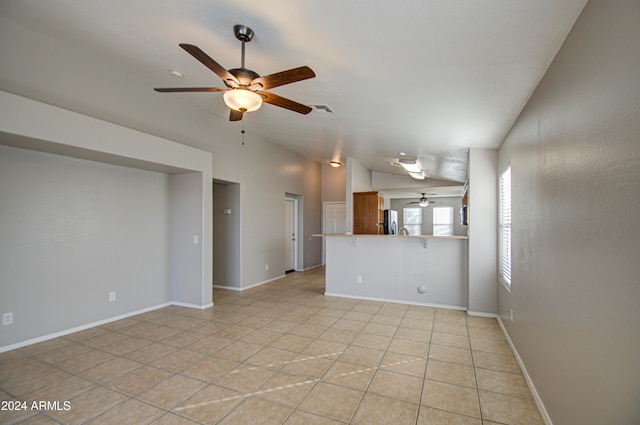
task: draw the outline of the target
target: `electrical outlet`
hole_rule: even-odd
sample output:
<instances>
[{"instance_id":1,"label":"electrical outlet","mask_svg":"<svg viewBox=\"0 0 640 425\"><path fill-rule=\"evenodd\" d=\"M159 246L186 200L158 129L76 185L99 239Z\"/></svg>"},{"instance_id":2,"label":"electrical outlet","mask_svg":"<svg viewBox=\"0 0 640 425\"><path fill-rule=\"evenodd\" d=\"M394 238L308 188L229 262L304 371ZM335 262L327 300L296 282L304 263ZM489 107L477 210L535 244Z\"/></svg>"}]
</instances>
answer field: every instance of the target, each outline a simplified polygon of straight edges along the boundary
<instances>
[{"instance_id":1,"label":"electrical outlet","mask_svg":"<svg viewBox=\"0 0 640 425\"><path fill-rule=\"evenodd\" d=\"M510 321L513 322L514 322L514 310L512 309L510 309Z\"/></svg>"},{"instance_id":2,"label":"electrical outlet","mask_svg":"<svg viewBox=\"0 0 640 425\"><path fill-rule=\"evenodd\" d=\"M356 279L356 283L357 283L361 284L363 282L362 277L361 275L357 275Z\"/></svg>"},{"instance_id":3,"label":"electrical outlet","mask_svg":"<svg viewBox=\"0 0 640 425\"><path fill-rule=\"evenodd\" d=\"M13 324L13 313L11 312L7 312L9 313L4 313L2 316L2 325L4 326Z\"/></svg>"},{"instance_id":4,"label":"electrical outlet","mask_svg":"<svg viewBox=\"0 0 640 425\"><path fill-rule=\"evenodd\" d=\"M111 291L110 293L109 291L108 298L109 302L117 301L116 300L116 293L115 291Z\"/></svg>"},{"instance_id":5,"label":"electrical outlet","mask_svg":"<svg viewBox=\"0 0 640 425\"><path fill-rule=\"evenodd\" d=\"M199 243L199 239L198 235L193 235L193 244L197 244Z\"/></svg>"},{"instance_id":6,"label":"electrical outlet","mask_svg":"<svg viewBox=\"0 0 640 425\"><path fill-rule=\"evenodd\" d=\"M269 266L267 263L265 266L265 270L269 271L267 270L269 270Z\"/></svg>"}]
</instances>

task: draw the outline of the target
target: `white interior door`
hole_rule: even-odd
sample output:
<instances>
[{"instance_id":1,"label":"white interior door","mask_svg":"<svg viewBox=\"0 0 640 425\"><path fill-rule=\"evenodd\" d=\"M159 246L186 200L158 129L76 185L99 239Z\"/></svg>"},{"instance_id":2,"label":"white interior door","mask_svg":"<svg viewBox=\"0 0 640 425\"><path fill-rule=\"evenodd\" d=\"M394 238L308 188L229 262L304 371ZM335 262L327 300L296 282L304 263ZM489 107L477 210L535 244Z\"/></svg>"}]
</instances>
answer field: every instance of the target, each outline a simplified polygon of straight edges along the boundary
<instances>
[{"instance_id":1,"label":"white interior door","mask_svg":"<svg viewBox=\"0 0 640 425\"><path fill-rule=\"evenodd\" d=\"M341 234L346 232L346 202L326 202L323 206L323 233L328 234ZM322 263L325 264L325 248L324 237L323 239L323 256Z\"/></svg>"},{"instance_id":2,"label":"white interior door","mask_svg":"<svg viewBox=\"0 0 640 425\"><path fill-rule=\"evenodd\" d=\"M296 220L297 200L287 198L285 201L285 232L284 236L285 242L285 271L291 271L295 270L296 264L295 265L296 255Z\"/></svg>"}]
</instances>

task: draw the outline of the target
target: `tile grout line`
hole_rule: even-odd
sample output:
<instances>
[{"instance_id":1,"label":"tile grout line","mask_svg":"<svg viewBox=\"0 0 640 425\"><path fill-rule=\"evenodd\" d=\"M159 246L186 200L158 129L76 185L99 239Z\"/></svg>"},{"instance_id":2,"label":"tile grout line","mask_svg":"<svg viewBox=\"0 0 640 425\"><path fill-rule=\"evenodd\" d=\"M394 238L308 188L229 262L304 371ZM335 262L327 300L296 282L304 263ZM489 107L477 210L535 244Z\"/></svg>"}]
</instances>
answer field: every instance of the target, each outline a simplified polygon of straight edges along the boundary
<instances>
[{"instance_id":1,"label":"tile grout line","mask_svg":"<svg viewBox=\"0 0 640 425\"><path fill-rule=\"evenodd\" d=\"M435 324L435 318L437 310L434 309L433 319L431 325L429 340L428 344L428 348L426 356L425 368L422 379L422 388L420 392L420 397L418 403L418 410L416 416L416 425L417 425L423 405L422 404L422 400L427 379L427 371L429 364L429 357L432 347L433 331Z\"/></svg>"},{"instance_id":2,"label":"tile grout line","mask_svg":"<svg viewBox=\"0 0 640 425\"><path fill-rule=\"evenodd\" d=\"M484 423L484 416L482 406L480 399L480 392L478 384L478 380L475 363L474 356L474 352L471 340L471 336L469 330L468 317L465 317L465 322L467 333L467 337L469 341L469 345L472 365L473 369L475 384L476 393L477 395L478 407L480 415L480 419L481 423Z\"/></svg>"}]
</instances>

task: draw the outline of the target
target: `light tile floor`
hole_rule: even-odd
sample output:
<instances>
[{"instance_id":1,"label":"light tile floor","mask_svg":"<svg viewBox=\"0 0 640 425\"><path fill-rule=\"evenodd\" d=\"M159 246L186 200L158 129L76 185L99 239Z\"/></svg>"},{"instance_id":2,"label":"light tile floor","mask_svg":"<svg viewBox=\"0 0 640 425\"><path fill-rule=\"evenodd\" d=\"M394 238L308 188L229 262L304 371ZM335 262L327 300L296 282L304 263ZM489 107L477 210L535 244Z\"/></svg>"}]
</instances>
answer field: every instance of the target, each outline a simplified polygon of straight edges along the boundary
<instances>
[{"instance_id":1,"label":"light tile floor","mask_svg":"<svg viewBox=\"0 0 640 425\"><path fill-rule=\"evenodd\" d=\"M491 424L536 425L544 423L514 357L495 319L472 317L460 311L324 296L324 268L305 272L292 273L281 279L244 292L214 290L215 307L204 311L178 307L168 307L0 354L0 399L6 409L17 402L26 410L0 410L0 424L197 424L351 424L472 425ZM33 401L60 401L59 409L53 404L32 410Z\"/></svg>"}]
</instances>

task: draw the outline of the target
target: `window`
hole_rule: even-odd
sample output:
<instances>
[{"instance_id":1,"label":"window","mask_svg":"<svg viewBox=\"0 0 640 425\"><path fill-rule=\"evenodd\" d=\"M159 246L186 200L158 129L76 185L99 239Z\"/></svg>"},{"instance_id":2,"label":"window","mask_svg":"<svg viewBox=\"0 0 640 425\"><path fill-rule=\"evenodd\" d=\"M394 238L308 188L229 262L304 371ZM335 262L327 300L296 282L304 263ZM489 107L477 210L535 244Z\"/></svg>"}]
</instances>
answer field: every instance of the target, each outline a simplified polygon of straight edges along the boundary
<instances>
[{"instance_id":1,"label":"window","mask_svg":"<svg viewBox=\"0 0 640 425\"><path fill-rule=\"evenodd\" d=\"M448 206L446 207L433 207L433 235L442 236L448 236L453 235L454 228L453 217L453 207Z\"/></svg>"},{"instance_id":2,"label":"window","mask_svg":"<svg viewBox=\"0 0 640 425\"><path fill-rule=\"evenodd\" d=\"M498 237L499 247L498 259L499 263L499 277L501 281L507 288L511 288L512 257L511 259L512 248L511 241L512 237L511 224L512 226L511 181L511 167L509 166L500 174L499 181L499 224L498 229L499 233Z\"/></svg>"},{"instance_id":3,"label":"window","mask_svg":"<svg viewBox=\"0 0 640 425\"><path fill-rule=\"evenodd\" d=\"M403 227L407 229L409 235L422 235L422 208L418 207L419 208L403 208Z\"/></svg>"}]
</instances>

